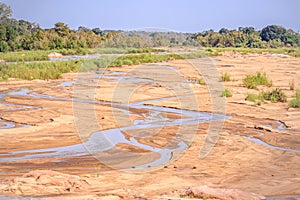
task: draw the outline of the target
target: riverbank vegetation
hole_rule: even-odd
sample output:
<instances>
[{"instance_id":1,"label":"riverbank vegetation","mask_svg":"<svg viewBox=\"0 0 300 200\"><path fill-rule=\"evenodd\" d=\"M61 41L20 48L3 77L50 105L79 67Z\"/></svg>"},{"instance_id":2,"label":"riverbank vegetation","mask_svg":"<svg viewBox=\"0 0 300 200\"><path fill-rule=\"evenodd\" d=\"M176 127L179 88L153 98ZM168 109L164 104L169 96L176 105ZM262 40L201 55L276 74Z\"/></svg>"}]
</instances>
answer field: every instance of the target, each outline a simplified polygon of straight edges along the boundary
<instances>
[{"instance_id":1,"label":"riverbank vegetation","mask_svg":"<svg viewBox=\"0 0 300 200\"><path fill-rule=\"evenodd\" d=\"M9 79L10 78L24 79L26 80L41 79L45 80L62 78L61 77L63 73L73 72L77 72L79 68L83 62L83 60L70 60L66 61L62 61L44 62L20 63L2 64L0 66L0 80L4 81Z\"/></svg>"},{"instance_id":2,"label":"riverbank vegetation","mask_svg":"<svg viewBox=\"0 0 300 200\"><path fill-rule=\"evenodd\" d=\"M164 52L165 50L158 48L122 48L124 49L116 48L106 48L88 49L84 49L80 48L78 49L61 49L55 50L55 52L64 55L62 56L73 55L77 55L98 54L126 54L147 53L155 53ZM25 51L20 51L10 52L0 53L0 60L2 60L6 62L16 62L37 61L45 61L49 60L49 59L48 55L54 51L50 50L33 50L27 51L29 50Z\"/></svg>"},{"instance_id":3,"label":"riverbank vegetation","mask_svg":"<svg viewBox=\"0 0 300 200\"><path fill-rule=\"evenodd\" d=\"M0 52L18 51L25 50L51 50L72 49L79 50L99 47L110 48L146 48L157 47L192 46L222 48L254 48L258 49L277 48L292 48L290 54L300 55L299 49L300 45L300 35L294 31L278 25L271 25L267 26L261 30L257 30L252 27L240 27L237 29L230 30L223 28L218 31L208 30L196 33L181 33L169 31L126 31L102 30L98 27L94 28L88 28L80 25L76 30L71 29L68 25L62 22L55 23L53 28L47 29L43 29L36 23L23 20L19 20L12 18L12 10L5 3L0 3ZM133 50L132 53L148 53L152 50ZM214 50L211 54L217 54ZM248 52L251 50L242 50Z\"/></svg>"},{"instance_id":4,"label":"riverbank vegetation","mask_svg":"<svg viewBox=\"0 0 300 200\"><path fill-rule=\"evenodd\" d=\"M64 61L51 61L29 62L5 63L0 64L0 80L7 80L10 78L14 78L30 80L37 79L42 79L46 80L51 79L56 79L60 78L63 73L72 72L85 71L96 70L100 68L109 67L120 67L124 65L136 65L144 63L154 63L172 60L186 58L184 57L194 58L203 56L203 53L199 53L183 54L184 55L176 54L152 54L149 53L145 54L130 54L118 56L114 55L110 56L102 56L96 59L85 59L87 60L80 59Z\"/></svg>"}]
</instances>

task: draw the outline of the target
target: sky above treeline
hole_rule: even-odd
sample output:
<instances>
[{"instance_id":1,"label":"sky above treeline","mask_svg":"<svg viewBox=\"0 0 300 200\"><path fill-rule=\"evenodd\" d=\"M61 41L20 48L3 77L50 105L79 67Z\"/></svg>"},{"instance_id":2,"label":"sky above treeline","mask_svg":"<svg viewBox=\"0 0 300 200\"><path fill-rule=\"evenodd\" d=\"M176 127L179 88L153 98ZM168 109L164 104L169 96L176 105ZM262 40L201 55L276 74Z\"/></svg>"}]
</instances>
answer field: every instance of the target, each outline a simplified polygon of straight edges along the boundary
<instances>
[{"instance_id":1,"label":"sky above treeline","mask_svg":"<svg viewBox=\"0 0 300 200\"><path fill-rule=\"evenodd\" d=\"M38 23L43 28L52 28L56 22L65 22L71 29L76 29L80 26L84 26L90 28L98 27L103 30L138 30L148 28L171 30L181 32L200 32L206 30L212 29L217 31L223 27L230 29L236 29L239 27L251 26L257 29L261 29L266 26L275 24L290 28L297 32L300 32L300 0L198 0L1 0L1 2L11 6L14 18Z\"/></svg>"}]
</instances>

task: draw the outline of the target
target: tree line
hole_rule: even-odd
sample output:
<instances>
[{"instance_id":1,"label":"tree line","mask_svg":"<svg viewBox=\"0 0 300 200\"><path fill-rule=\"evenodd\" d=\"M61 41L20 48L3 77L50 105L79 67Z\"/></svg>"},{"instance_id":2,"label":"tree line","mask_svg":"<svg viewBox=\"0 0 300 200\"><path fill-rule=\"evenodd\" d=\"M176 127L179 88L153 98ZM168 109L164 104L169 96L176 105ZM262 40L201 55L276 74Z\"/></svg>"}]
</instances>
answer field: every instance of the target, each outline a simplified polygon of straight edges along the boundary
<instances>
[{"instance_id":1,"label":"tree line","mask_svg":"<svg viewBox=\"0 0 300 200\"><path fill-rule=\"evenodd\" d=\"M230 30L223 28L216 32L212 30L204 31L200 33L193 34L192 38L196 41L202 46L207 47L237 47L260 48L267 48L290 47L300 47L300 35L291 29L287 29L282 26L276 25L269 25L262 29L257 31L252 27L241 27L236 30Z\"/></svg>"},{"instance_id":2,"label":"tree line","mask_svg":"<svg viewBox=\"0 0 300 200\"><path fill-rule=\"evenodd\" d=\"M230 30L223 28L217 32L210 30L192 34L188 33L162 32L132 31L103 31L99 28L95 28L91 29L81 26L76 30L70 29L67 24L58 21L53 28L47 29L43 29L36 23L29 22L24 20L17 20L12 17L12 9L4 3L0 3L0 52L16 51L23 50L41 50L64 49L94 48L99 46L106 47L147 47L170 46L195 46L199 45L205 47L241 47L260 48L295 47L300 47L300 38L299 34L290 29L288 30L281 26L275 25L268 26L258 31L251 27L242 27L237 30Z\"/></svg>"}]
</instances>

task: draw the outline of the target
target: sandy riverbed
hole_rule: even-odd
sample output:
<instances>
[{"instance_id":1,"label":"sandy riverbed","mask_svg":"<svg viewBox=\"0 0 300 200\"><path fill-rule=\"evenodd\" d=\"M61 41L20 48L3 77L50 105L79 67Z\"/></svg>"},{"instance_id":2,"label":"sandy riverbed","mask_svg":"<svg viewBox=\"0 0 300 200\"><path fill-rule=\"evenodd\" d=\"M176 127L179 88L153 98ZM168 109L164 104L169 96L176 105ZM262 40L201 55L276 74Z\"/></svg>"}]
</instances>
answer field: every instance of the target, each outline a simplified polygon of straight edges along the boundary
<instances>
[{"instance_id":1,"label":"sandy riverbed","mask_svg":"<svg viewBox=\"0 0 300 200\"><path fill-rule=\"evenodd\" d=\"M300 89L300 59L291 57L285 58L254 54L244 55L227 52L223 56L215 57L212 63L220 73L228 72L233 80L223 84L232 91L233 96L226 99L226 115L232 117L225 120L218 142L206 158L199 159L199 153L210 123L201 123L197 125L183 126L187 137L183 139L189 143L190 147L181 153L175 152L176 160L159 166L159 169L148 172L136 172L133 168L130 172L111 169L111 166L101 163L91 155L87 154L77 156L49 157L15 161L5 161L0 164L0 192L6 195L44 195L54 197L61 195L86 199L104 196L109 199L117 198L130 199L146 198L153 199L164 199L163 195L178 197L179 191L188 187L205 185L215 188L228 188L237 189L266 196L293 195L300 195L300 161L299 157L300 145L299 137L300 131L300 109L288 109L288 103L263 103L260 107L244 100L248 93L258 91L245 88L242 84L242 79L246 74L263 71L273 80L272 88L260 87L265 90L278 87L284 90L290 100L296 91L289 91L289 82L294 79L296 88ZM15 128L0 129L0 159L21 155L9 155L10 152L39 149L44 149L75 145L86 141L90 135L76 132L82 127L90 126L91 130L105 130L120 127L137 120L146 120L142 115L129 116L114 109L109 105L99 104L93 106L97 127L93 128L94 123L89 124L87 119L82 126L74 117L74 113L85 113L90 107L78 107L74 112L74 105L71 100L65 100L16 95L12 94L5 95L0 106L0 116L2 121L15 123ZM161 71L162 79L158 77L155 83L143 83L125 82L121 85L110 79L103 79L95 83L91 82L91 87L96 87L95 100L104 102L130 103L175 96L179 98L161 99L155 102L148 102L149 106L155 105L176 108L193 109L197 106L198 111L207 112L212 111L210 94L206 86L187 82L183 82L171 89L164 86L169 86L166 77L175 77L173 82L200 78L194 68L190 66L187 61L179 60L159 64L159 66L172 66ZM20 191L8 191L6 185L11 179L19 177L28 172L42 169L77 175L89 183L82 190L74 191L49 190L37 194L35 190L29 187ZM50 81L21 81L13 80L0 83L1 93L27 88L31 93L53 96L57 98L71 98L75 85L60 86L61 82L71 82L79 78L76 74L65 74L63 79ZM179 130L178 126L170 126L156 129L155 136L138 136L138 142L158 148L162 148L175 138ZM107 154L100 155L106 160L111 156L118 159L118 150L124 150L139 154L142 161L157 159L157 154L150 154L148 150L126 144L119 144ZM110 68L111 71L125 72L114 76L135 75L145 69L140 65L120 68ZM194 96L197 100L197 105L190 105L187 99L182 99L187 93ZM130 108L133 113L145 113L144 108ZM172 119L177 118L176 114L164 113L164 117ZM121 90L128 90L125 97L117 96ZM87 90L77 87L76 91L83 95ZM129 155L126 166L134 165ZM186 90L180 90L181 84L188 84ZM132 133L126 136L130 139ZM176 74L169 75L176 70ZM175 76L180 73L180 77Z\"/></svg>"}]
</instances>

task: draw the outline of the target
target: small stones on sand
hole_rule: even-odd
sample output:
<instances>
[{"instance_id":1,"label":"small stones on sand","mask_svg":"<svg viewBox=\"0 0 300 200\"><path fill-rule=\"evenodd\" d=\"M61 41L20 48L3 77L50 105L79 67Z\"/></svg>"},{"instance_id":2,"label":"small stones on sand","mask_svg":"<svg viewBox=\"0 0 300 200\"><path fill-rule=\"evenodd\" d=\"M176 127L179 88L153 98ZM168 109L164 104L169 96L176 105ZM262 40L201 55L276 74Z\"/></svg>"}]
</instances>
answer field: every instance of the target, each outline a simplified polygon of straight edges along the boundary
<instances>
[{"instance_id":1,"label":"small stones on sand","mask_svg":"<svg viewBox=\"0 0 300 200\"><path fill-rule=\"evenodd\" d=\"M207 186L203 186L189 187L185 190L182 192L181 196L184 197L202 198L206 198L230 200L257 200L264 199L266 198L262 196L257 194L247 192L237 189L233 189L215 188L211 188Z\"/></svg>"},{"instance_id":2,"label":"small stones on sand","mask_svg":"<svg viewBox=\"0 0 300 200\"><path fill-rule=\"evenodd\" d=\"M11 193L19 195L27 195L48 194L59 194L69 192L79 191L85 188L89 185L87 181L83 179L78 176L66 174L50 170L36 170L25 174L21 177L17 177L11 180L6 187L1 188L0 192L7 193Z\"/></svg>"}]
</instances>

